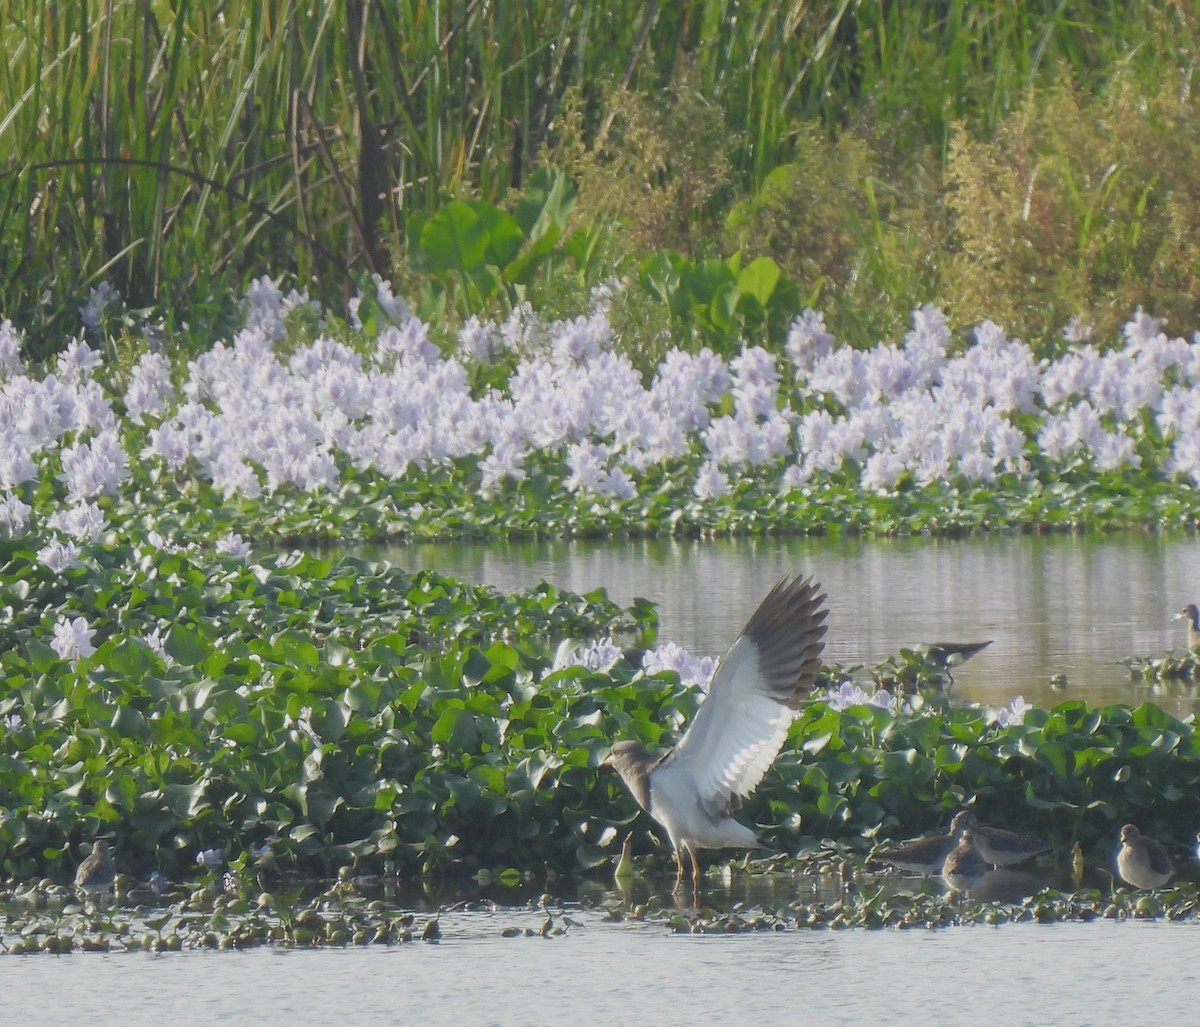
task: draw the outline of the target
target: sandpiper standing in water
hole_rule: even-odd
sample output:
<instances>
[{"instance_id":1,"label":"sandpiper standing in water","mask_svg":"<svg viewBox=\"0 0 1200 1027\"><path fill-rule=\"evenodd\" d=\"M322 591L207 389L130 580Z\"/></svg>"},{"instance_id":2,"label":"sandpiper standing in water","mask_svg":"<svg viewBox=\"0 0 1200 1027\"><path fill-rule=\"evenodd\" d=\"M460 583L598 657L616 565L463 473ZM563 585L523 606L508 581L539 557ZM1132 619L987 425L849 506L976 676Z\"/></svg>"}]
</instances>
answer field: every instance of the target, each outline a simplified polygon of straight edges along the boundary
<instances>
[{"instance_id":1,"label":"sandpiper standing in water","mask_svg":"<svg viewBox=\"0 0 1200 1027\"><path fill-rule=\"evenodd\" d=\"M75 888L86 897L111 891L115 881L115 865L109 852L107 840L97 839L93 844L92 851L79 865L75 878Z\"/></svg>"},{"instance_id":2,"label":"sandpiper standing in water","mask_svg":"<svg viewBox=\"0 0 1200 1027\"><path fill-rule=\"evenodd\" d=\"M1121 846L1117 854L1117 870L1122 879L1131 886L1141 889L1152 889L1162 886L1169 879L1172 869L1166 849L1155 840L1141 834L1135 825L1127 824L1121 828Z\"/></svg>"}]
</instances>

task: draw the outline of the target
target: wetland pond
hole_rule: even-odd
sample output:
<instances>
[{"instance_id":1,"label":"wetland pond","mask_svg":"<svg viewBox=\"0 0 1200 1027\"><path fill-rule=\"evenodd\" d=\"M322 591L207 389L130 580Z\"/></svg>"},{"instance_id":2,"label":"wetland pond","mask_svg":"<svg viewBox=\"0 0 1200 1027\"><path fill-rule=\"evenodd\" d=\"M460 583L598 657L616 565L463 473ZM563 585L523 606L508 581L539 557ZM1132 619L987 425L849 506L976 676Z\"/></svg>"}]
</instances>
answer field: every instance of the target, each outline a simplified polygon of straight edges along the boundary
<instances>
[{"instance_id":1,"label":"wetland pond","mask_svg":"<svg viewBox=\"0 0 1200 1027\"><path fill-rule=\"evenodd\" d=\"M665 923L612 918L613 905L633 908L645 895L623 895L607 881L469 889L394 895L395 906L427 917L439 911L439 942L297 951L269 945L243 952L97 953L0 959L7 1023L154 1022L180 1013L188 1023L595 1023L642 1019L656 1026L719 1020L922 1023L935 1019L1016 1024L1190 1022L1200 990L1193 950L1200 922L1126 918L1088 922L974 924L935 930L763 930L720 936L673 932ZM830 596L826 658L843 665L874 664L914 642L994 640L991 648L957 670L952 701L1006 704L1017 695L1045 707L1073 697L1100 703L1155 701L1178 717L1198 709L1193 685L1136 685L1120 660L1184 649L1184 627L1169 620L1184 603L1200 600L1200 540L1184 535L1125 534L1105 537L1011 536L964 540L785 539L415 546L363 554L512 590L545 580L577 592L603 587L620 603L642 595L660 607L660 640L673 640L699 655L720 655L769 586L787 569L815 575ZM715 875L705 881L702 906L751 912L838 885L786 874L732 879ZM1048 883L1067 887L1065 856L1038 869ZM885 875L879 887L921 887L911 879ZM1111 877L1093 869L1087 884L1107 891ZM535 899L544 886L561 900L544 910ZM657 888L659 901L670 882L637 880L636 888ZM1055 673L1067 677L1066 692L1049 687ZM1178 867L1178 878L1195 880L1194 868Z\"/></svg>"}]
</instances>

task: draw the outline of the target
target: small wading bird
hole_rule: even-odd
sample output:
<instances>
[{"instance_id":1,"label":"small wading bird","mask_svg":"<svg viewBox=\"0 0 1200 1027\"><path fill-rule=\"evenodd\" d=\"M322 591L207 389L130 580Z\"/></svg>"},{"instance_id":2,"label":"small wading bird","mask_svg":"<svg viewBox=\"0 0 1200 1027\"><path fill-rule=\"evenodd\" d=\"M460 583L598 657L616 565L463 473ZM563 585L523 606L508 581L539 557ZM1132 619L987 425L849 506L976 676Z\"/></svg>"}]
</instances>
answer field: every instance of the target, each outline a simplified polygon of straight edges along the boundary
<instances>
[{"instance_id":1,"label":"small wading bird","mask_svg":"<svg viewBox=\"0 0 1200 1027\"><path fill-rule=\"evenodd\" d=\"M995 867L1006 867L1050 850L1051 845L1010 831L997 828L983 826L973 822L970 825L978 849L987 863Z\"/></svg>"},{"instance_id":2,"label":"small wading bird","mask_svg":"<svg viewBox=\"0 0 1200 1027\"><path fill-rule=\"evenodd\" d=\"M985 876L987 869L987 862L977 846L975 832L968 827L962 834L958 843L945 859L941 872L944 880L953 890L966 893Z\"/></svg>"},{"instance_id":3,"label":"small wading bird","mask_svg":"<svg viewBox=\"0 0 1200 1027\"><path fill-rule=\"evenodd\" d=\"M1165 848L1155 840L1141 834L1136 825L1128 824L1121 828L1121 846L1117 854L1117 870L1122 879L1131 886L1142 889L1152 889L1164 885L1170 876L1172 868Z\"/></svg>"},{"instance_id":4,"label":"small wading bird","mask_svg":"<svg viewBox=\"0 0 1200 1027\"><path fill-rule=\"evenodd\" d=\"M951 668L964 663L983 649L992 644L992 639L980 642L966 643L953 643L949 642L929 643L925 648L925 659L928 663L941 668L945 673L951 685L955 684Z\"/></svg>"},{"instance_id":5,"label":"small wading bird","mask_svg":"<svg viewBox=\"0 0 1200 1027\"><path fill-rule=\"evenodd\" d=\"M665 828L673 846L677 867L676 890L683 881L685 852L690 858L694 885L699 885L698 848L762 848L754 832L732 818L742 799L751 794L777 756L800 702L807 697L819 670L827 612L821 607L825 597L811 578L784 578L770 591L719 664L707 694L689 728L673 749L663 755L652 755L637 741L618 741L601 765L614 767L640 806Z\"/></svg>"},{"instance_id":6,"label":"small wading bird","mask_svg":"<svg viewBox=\"0 0 1200 1027\"><path fill-rule=\"evenodd\" d=\"M873 858L883 861L903 870L924 875L935 875L941 873L948 857L958 846L964 833L975 826L974 815L968 811L960 811L953 819L948 833L921 839L893 849L873 853Z\"/></svg>"},{"instance_id":7,"label":"small wading bird","mask_svg":"<svg viewBox=\"0 0 1200 1027\"><path fill-rule=\"evenodd\" d=\"M1173 620L1187 619L1187 629L1188 649L1194 651L1200 648L1200 608L1195 604L1188 604L1174 616Z\"/></svg>"},{"instance_id":8,"label":"small wading bird","mask_svg":"<svg viewBox=\"0 0 1200 1027\"><path fill-rule=\"evenodd\" d=\"M92 851L79 865L75 878L75 889L85 896L110 891L113 887L115 879L115 867L105 840L99 839L93 843Z\"/></svg>"}]
</instances>

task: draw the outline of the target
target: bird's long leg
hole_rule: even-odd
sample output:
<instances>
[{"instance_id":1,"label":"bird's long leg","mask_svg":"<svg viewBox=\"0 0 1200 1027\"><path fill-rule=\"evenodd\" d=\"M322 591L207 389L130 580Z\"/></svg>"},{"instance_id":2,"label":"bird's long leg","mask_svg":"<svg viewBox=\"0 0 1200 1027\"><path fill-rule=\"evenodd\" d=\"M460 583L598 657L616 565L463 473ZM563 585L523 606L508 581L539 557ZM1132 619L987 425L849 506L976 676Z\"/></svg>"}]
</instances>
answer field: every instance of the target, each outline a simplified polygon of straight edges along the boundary
<instances>
[{"instance_id":1,"label":"bird's long leg","mask_svg":"<svg viewBox=\"0 0 1200 1027\"><path fill-rule=\"evenodd\" d=\"M676 848L675 855L677 866L677 875L674 890L678 890L682 884L684 869L683 856L680 848Z\"/></svg>"},{"instance_id":2,"label":"bird's long leg","mask_svg":"<svg viewBox=\"0 0 1200 1027\"><path fill-rule=\"evenodd\" d=\"M689 852L691 859L693 874L693 880L694 886L698 887L700 882L701 874L697 860L696 849L689 847Z\"/></svg>"}]
</instances>

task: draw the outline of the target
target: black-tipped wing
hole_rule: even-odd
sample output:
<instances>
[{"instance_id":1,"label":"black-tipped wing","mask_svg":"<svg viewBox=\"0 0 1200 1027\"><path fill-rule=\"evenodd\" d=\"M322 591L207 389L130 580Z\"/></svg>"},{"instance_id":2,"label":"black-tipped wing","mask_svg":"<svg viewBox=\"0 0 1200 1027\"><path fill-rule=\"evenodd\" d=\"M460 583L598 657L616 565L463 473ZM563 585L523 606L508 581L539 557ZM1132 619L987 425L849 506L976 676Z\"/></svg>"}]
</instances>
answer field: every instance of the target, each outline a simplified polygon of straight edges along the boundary
<instances>
[{"instance_id":1,"label":"black-tipped wing","mask_svg":"<svg viewBox=\"0 0 1200 1027\"><path fill-rule=\"evenodd\" d=\"M784 578L768 593L720 664L708 693L689 729L666 760L683 768L696 783L702 805L712 817L728 811L732 798L750 795L776 757L800 702L808 695L819 669L827 612L821 607L825 597L811 578Z\"/></svg>"}]
</instances>

